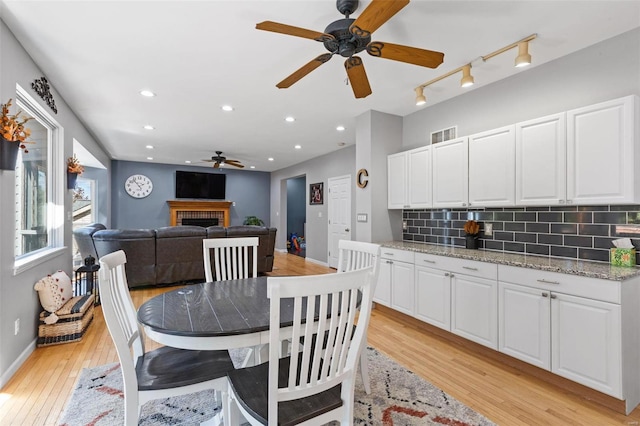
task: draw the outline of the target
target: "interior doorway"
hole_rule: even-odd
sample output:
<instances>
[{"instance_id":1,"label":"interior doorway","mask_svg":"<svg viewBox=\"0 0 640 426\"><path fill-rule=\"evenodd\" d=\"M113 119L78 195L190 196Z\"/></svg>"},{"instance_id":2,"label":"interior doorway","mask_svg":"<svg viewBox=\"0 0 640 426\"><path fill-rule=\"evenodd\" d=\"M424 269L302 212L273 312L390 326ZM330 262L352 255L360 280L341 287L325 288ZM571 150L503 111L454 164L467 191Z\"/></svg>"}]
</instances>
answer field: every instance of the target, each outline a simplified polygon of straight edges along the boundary
<instances>
[{"instance_id":1,"label":"interior doorway","mask_svg":"<svg viewBox=\"0 0 640 426\"><path fill-rule=\"evenodd\" d=\"M338 244L340 239L351 240L351 175L335 177L328 179L329 196L328 197L328 249L329 247L328 260L329 266L333 268L337 268L339 251Z\"/></svg>"},{"instance_id":2,"label":"interior doorway","mask_svg":"<svg viewBox=\"0 0 640 426\"><path fill-rule=\"evenodd\" d=\"M287 179L287 249L289 253L304 257L306 256L306 176Z\"/></svg>"}]
</instances>

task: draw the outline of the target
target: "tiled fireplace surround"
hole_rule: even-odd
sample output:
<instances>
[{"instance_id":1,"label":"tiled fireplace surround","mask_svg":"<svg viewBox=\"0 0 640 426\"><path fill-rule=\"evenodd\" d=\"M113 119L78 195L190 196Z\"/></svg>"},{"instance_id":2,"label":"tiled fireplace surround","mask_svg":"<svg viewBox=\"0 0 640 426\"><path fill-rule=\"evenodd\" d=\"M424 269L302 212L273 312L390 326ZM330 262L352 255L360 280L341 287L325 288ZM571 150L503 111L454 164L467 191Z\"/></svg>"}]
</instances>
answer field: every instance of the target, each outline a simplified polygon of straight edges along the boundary
<instances>
[{"instance_id":1,"label":"tiled fireplace surround","mask_svg":"<svg viewBox=\"0 0 640 426\"><path fill-rule=\"evenodd\" d=\"M612 205L610 206L557 206L545 207L458 209L415 209L403 211L403 222L407 223L403 231L403 240L411 242L424 242L444 245L465 246L465 234L462 229L466 220L472 219L479 222L483 231L485 223L493 223L493 236L488 237L480 233L479 248L488 250L543 255L554 257L609 262L609 249L613 246L611 241L617 238L630 237L638 250L640 247L640 205ZM637 253L637 262L640 266L640 253Z\"/></svg>"}]
</instances>

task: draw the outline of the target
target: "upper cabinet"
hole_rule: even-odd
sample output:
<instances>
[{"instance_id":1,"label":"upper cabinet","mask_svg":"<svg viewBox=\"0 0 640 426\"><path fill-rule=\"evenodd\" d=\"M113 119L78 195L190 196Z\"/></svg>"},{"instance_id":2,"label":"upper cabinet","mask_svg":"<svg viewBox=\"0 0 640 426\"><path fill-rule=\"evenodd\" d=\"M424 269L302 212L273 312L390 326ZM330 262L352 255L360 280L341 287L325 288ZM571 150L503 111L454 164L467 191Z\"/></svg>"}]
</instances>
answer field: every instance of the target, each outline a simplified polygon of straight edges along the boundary
<instances>
[{"instance_id":1,"label":"upper cabinet","mask_svg":"<svg viewBox=\"0 0 640 426\"><path fill-rule=\"evenodd\" d=\"M640 185L636 184L639 162L638 136L634 127L639 121L638 96L630 96L573 110L567 112L567 199L574 204L608 204L635 203L640 200Z\"/></svg>"},{"instance_id":2,"label":"upper cabinet","mask_svg":"<svg viewBox=\"0 0 640 426\"><path fill-rule=\"evenodd\" d=\"M516 198L515 203L522 206L551 205L565 204L566 200L566 147L565 112L516 124L516 158L515 168L516 172Z\"/></svg>"},{"instance_id":3,"label":"upper cabinet","mask_svg":"<svg viewBox=\"0 0 640 426\"><path fill-rule=\"evenodd\" d=\"M473 207L478 206L490 206L494 207L505 206L513 206L515 202L515 126L512 125L476 134L469 137L469 205Z\"/></svg>"},{"instance_id":4,"label":"upper cabinet","mask_svg":"<svg viewBox=\"0 0 640 426\"><path fill-rule=\"evenodd\" d=\"M432 206L431 161L431 147L428 146L388 156L388 209L416 208L426 208Z\"/></svg>"},{"instance_id":5,"label":"upper cabinet","mask_svg":"<svg viewBox=\"0 0 640 426\"><path fill-rule=\"evenodd\" d=\"M468 203L468 138L464 137L431 145L433 172L432 170L433 186L433 207L438 208L449 207L453 208L466 207Z\"/></svg>"}]
</instances>

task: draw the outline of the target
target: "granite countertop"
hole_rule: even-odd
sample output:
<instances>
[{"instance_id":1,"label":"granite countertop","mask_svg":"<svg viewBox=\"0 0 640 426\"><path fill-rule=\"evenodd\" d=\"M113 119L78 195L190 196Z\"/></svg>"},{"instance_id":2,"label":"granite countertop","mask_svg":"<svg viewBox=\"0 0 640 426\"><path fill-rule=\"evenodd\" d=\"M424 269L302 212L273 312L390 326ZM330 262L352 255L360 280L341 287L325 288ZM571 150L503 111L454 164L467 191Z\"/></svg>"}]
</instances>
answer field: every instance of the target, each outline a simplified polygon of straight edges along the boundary
<instances>
[{"instance_id":1,"label":"granite countertop","mask_svg":"<svg viewBox=\"0 0 640 426\"><path fill-rule=\"evenodd\" d=\"M446 246L422 243L395 241L381 242L382 247L392 248L429 254L438 255L485 262L563 273L595 278L620 281L640 276L640 267L618 267L605 263L530 255L482 250L483 249L474 250L450 246Z\"/></svg>"}]
</instances>

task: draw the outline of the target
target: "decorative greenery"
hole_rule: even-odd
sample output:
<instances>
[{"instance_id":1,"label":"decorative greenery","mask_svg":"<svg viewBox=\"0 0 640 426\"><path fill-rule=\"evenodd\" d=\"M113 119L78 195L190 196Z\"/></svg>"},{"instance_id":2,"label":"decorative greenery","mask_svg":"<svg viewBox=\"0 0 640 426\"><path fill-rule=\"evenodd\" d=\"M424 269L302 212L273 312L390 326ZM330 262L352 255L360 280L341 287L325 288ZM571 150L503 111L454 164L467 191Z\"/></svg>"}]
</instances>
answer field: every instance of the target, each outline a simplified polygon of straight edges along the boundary
<instances>
[{"instance_id":1,"label":"decorative greenery","mask_svg":"<svg viewBox=\"0 0 640 426\"><path fill-rule=\"evenodd\" d=\"M264 226L264 222L262 220L255 216L246 216L245 220L244 221L244 225Z\"/></svg>"},{"instance_id":2,"label":"decorative greenery","mask_svg":"<svg viewBox=\"0 0 640 426\"><path fill-rule=\"evenodd\" d=\"M73 156L68 158L67 161L67 171L71 173L81 174L84 170L84 168L80 163L78 159L75 154Z\"/></svg>"},{"instance_id":3,"label":"decorative greenery","mask_svg":"<svg viewBox=\"0 0 640 426\"><path fill-rule=\"evenodd\" d=\"M476 235L478 234L480 230L480 226L479 225L476 221L472 220L468 220L464 225L463 229L467 235Z\"/></svg>"},{"instance_id":4,"label":"decorative greenery","mask_svg":"<svg viewBox=\"0 0 640 426\"><path fill-rule=\"evenodd\" d=\"M9 99L8 103L2 104L2 114L0 118L1 122L1 134L4 139L11 142L16 142L20 143L20 147L26 154L28 151L25 144L27 139L30 135L30 130L24 127L25 123L32 119L32 117L20 117L22 110L13 115L9 115L9 109L13 99Z\"/></svg>"}]
</instances>

